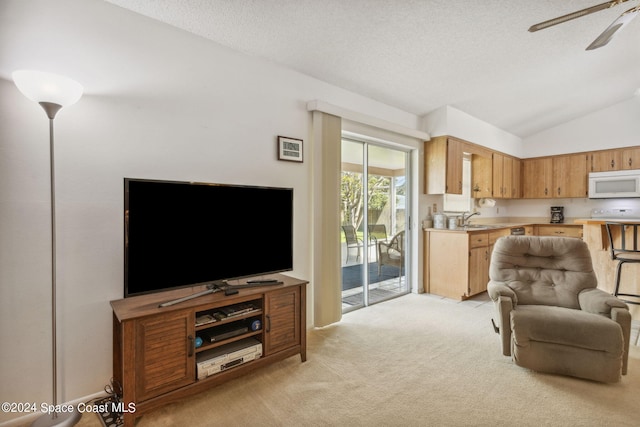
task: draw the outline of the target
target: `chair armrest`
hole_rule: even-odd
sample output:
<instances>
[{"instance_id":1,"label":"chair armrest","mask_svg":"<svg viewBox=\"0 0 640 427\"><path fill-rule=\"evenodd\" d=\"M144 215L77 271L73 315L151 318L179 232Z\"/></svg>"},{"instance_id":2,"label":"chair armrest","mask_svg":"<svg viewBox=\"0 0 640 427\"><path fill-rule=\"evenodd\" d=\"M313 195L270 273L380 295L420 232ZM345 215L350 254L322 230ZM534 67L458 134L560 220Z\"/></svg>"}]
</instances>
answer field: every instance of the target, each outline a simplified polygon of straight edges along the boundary
<instances>
[{"instance_id":1,"label":"chair armrest","mask_svg":"<svg viewBox=\"0 0 640 427\"><path fill-rule=\"evenodd\" d=\"M624 350L622 368L621 374L627 375L628 357L630 341L631 319L631 315L627 308L613 307L611 310L611 319L616 322L621 326L622 330L624 345Z\"/></svg>"},{"instance_id":2,"label":"chair armrest","mask_svg":"<svg viewBox=\"0 0 640 427\"><path fill-rule=\"evenodd\" d=\"M612 308L619 308L628 310L628 306L622 301L616 297L600 289L594 288L582 290L578 295L579 305L582 310L591 313L603 315L611 317Z\"/></svg>"},{"instance_id":3,"label":"chair armrest","mask_svg":"<svg viewBox=\"0 0 640 427\"><path fill-rule=\"evenodd\" d=\"M511 337L512 333L511 328L511 318L510 314L514 307L512 298L504 296L500 296L495 304L499 319L499 330L501 341L503 355L507 356L511 356Z\"/></svg>"},{"instance_id":4,"label":"chair armrest","mask_svg":"<svg viewBox=\"0 0 640 427\"><path fill-rule=\"evenodd\" d=\"M622 363L622 375L627 374L628 356L630 339L631 319L631 315L626 304L616 297L600 289L594 288L584 290L578 294L579 303L582 310L588 312L602 315L610 318L621 326L624 344L624 351Z\"/></svg>"},{"instance_id":5,"label":"chair armrest","mask_svg":"<svg viewBox=\"0 0 640 427\"><path fill-rule=\"evenodd\" d=\"M510 314L517 302L517 297L514 291L503 282L493 281L488 282L487 289L489 295L495 304L500 337L501 341L503 355L507 356L511 356L511 323Z\"/></svg>"},{"instance_id":6,"label":"chair armrest","mask_svg":"<svg viewBox=\"0 0 640 427\"><path fill-rule=\"evenodd\" d=\"M500 297L503 296L511 299L514 306L517 304L517 296L515 292L503 282L496 281L490 280L487 286L487 290L488 294L493 301L497 303Z\"/></svg>"}]
</instances>

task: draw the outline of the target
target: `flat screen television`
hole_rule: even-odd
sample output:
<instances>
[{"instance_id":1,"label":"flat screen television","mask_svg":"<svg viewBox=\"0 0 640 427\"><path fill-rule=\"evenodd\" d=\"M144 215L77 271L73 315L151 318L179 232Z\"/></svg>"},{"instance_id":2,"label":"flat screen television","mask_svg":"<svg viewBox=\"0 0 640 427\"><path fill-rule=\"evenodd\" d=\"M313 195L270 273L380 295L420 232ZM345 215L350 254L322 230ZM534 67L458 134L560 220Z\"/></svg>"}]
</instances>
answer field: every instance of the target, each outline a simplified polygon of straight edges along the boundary
<instances>
[{"instance_id":1,"label":"flat screen television","mask_svg":"<svg viewBox=\"0 0 640 427\"><path fill-rule=\"evenodd\" d=\"M124 178L125 237L124 284L124 296L127 297L217 281L242 278L292 270L293 266L293 189L267 187L149 180Z\"/></svg>"}]
</instances>

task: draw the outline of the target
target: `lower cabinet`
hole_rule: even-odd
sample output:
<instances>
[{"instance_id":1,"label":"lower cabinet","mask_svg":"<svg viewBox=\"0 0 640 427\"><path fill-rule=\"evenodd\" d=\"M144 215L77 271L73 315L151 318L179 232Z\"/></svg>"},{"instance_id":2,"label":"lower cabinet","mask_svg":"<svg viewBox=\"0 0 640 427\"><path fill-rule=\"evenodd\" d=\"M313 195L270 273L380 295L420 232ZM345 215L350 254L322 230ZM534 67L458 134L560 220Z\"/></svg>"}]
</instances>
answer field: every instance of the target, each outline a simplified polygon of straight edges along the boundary
<instances>
[{"instance_id":1,"label":"lower cabinet","mask_svg":"<svg viewBox=\"0 0 640 427\"><path fill-rule=\"evenodd\" d=\"M226 296L221 292L207 295L162 308L158 304L201 291L193 288L128 298L111 302L113 313L113 362L114 378L122 387L121 400L125 408L136 408L124 414L124 426L133 426L137 417L168 403L200 392L268 364L299 354L302 361L306 360L306 282L283 275L273 275L283 284L241 289L236 295ZM229 354L241 347L250 348L245 342L262 349L249 355L234 358L227 363L198 368L198 358L209 361L209 354Z\"/></svg>"},{"instance_id":2,"label":"lower cabinet","mask_svg":"<svg viewBox=\"0 0 640 427\"><path fill-rule=\"evenodd\" d=\"M192 310L184 310L165 315L158 315L146 317L135 322L135 344L136 398L141 401L158 396L168 391L193 383L195 379L194 344L195 323Z\"/></svg>"},{"instance_id":3,"label":"lower cabinet","mask_svg":"<svg viewBox=\"0 0 640 427\"><path fill-rule=\"evenodd\" d=\"M489 248L489 234L484 232L469 233L469 269L467 297L483 292L487 289L489 262L490 255Z\"/></svg>"},{"instance_id":4,"label":"lower cabinet","mask_svg":"<svg viewBox=\"0 0 640 427\"><path fill-rule=\"evenodd\" d=\"M489 235L486 231L480 232L457 232L433 230L425 232L425 262L423 282L426 292L451 298L461 300L485 291L488 280L489 252Z\"/></svg>"},{"instance_id":5,"label":"lower cabinet","mask_svg":"<svg viewBox=\"0 0 640 427\"><path fill-rule=\"evenodd\" d=\"M567 237L571 237L578 238L582 239L583 235L583 225L553 224L549 224L547 225L534 225L535 230L534 233L539 236L548 236Z\"/></svg>"},{"instance_id":6,"label":"lower cabinet","mask_svg":"<svg viewBox=\"0 0 640 427\"><path fill-rule=\"evenodd\" d=\"M266 334L263 342L265 355L275 354L279 351L288 349L299 344L302 327L298 314L301 309L300 304L301 302L299 294L295 289L286 288L281 290L270 292L265 295L265 326Z\"/></svg>"}]
</instances>

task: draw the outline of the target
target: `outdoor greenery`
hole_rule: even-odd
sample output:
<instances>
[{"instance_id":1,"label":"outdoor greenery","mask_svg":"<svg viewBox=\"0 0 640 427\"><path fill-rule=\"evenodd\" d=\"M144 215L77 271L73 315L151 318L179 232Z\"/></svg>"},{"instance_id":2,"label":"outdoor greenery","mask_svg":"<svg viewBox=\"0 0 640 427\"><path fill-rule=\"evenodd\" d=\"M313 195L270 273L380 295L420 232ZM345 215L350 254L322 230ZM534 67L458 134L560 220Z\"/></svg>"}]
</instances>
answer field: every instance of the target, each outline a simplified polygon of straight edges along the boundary
<instances>
[{"instance_id":1,"label":"outdoor greenery","mask_svg":"<svg viewBox=\"0 0 640 427\"><path fill-rule=\"evenodd\" d=\"M349 224L359 229L364 218L363 187L362 173L346 172L342 172L341 183L341 204L342 224ZM369 175L368 180L368 204L370 211L382 211L389 201L390 182L391 178L382 176Z\"/></svg>"}]
</instances>

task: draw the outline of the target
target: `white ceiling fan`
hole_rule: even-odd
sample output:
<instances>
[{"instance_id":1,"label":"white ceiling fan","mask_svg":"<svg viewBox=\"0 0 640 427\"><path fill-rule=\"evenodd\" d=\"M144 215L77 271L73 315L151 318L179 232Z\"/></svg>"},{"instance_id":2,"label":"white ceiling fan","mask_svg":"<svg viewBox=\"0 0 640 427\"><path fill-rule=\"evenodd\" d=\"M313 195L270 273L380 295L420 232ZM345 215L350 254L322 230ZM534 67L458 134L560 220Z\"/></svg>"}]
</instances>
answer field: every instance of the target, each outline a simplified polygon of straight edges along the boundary
<instances>
[{"instance_id":1,"label":"white ceiling fan","mask_svg":"<svg viewBox=\"0 0 640 427\"><path fill-rule=\"evenodd\" d=\"M529 28L530 33L540 30L599 11L613 7L630 0L613 0L598 5L587 8L565 15L536 24ZM640 11L640 5L625 11L601 34L585 49L592 50L605 46L621 28L630 22Z\"/></svg>"}]
</instances>

